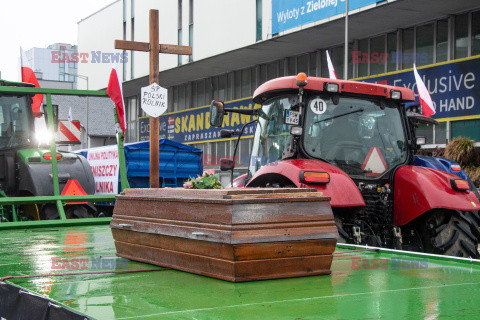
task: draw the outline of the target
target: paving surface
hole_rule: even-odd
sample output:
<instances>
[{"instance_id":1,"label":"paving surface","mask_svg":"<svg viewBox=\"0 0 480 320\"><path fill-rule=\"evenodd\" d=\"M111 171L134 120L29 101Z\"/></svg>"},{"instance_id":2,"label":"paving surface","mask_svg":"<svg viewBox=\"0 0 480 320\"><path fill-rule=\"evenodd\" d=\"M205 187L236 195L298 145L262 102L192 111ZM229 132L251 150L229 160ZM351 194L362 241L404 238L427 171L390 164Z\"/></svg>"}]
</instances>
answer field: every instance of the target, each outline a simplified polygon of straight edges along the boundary
<instances>
[{"instance_id":1,"label":"paving surface","mask_svg":"<svg viewBox=\"0 0 480 320\"><path fill-rule=\"evenodd\" d=\"M139 273L63 276L7 280L28 289L43 294L72 308L97 319L430 319L461 318L478 319L480 314L480 264L424 257L415 257L392 253L370 251L366 252L350 252L345 249L337 249L332 266L332 275L241 283L236 284L173 270L166 270L146 264L117 259L109 226L91 226L24 230L0 231L0 276L123 270L156 269L161 271Z\"/></svg>"}]
</instances>

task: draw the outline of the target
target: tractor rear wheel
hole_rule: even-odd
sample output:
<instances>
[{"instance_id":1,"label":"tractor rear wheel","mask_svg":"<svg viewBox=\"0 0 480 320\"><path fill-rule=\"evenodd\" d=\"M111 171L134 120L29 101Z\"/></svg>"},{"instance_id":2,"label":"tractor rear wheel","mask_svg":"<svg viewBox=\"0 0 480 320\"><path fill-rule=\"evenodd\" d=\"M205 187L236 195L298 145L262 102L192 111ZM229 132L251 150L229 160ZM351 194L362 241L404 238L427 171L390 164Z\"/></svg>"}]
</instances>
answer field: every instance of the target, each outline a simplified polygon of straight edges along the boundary
<instances>
[{"instance_id":1,"label":"tractor rear wheel","mask_svg":"<svg viewBox=\"0 0 480 320\"><path fill-rule=\"evenodd\" d=\"M440 209L432 212L423 222L423 232L420 232L425 252L452 256L463 257L480 258L478 247L480 240L480 232L478 228L480 221L477 212L470 212L456 211Z\"/></svg>"}]
</instances>

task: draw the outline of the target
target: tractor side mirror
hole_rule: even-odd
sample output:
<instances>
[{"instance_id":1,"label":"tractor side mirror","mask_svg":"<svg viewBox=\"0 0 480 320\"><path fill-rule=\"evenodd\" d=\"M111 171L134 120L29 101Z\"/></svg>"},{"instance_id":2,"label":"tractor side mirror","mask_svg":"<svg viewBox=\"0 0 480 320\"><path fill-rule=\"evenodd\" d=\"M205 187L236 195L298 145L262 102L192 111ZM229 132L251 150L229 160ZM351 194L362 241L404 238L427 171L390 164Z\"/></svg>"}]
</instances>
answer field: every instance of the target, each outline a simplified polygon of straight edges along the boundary
<instances>
[{"instance_id":1,"label":"tractor side mirror","mask_svg":"<svg viewBox=\"0 0 480 320\"><path fill-rule=\"evenodd\" d=\"M222 158L220 161L220 170L223 171L229 171L234 169L234 166L235 164L233 160L226 158Z\"/></svg>"},{"instance_id":2,"label":"tractor side mirror","mask_svg":"<svg viewBox=\"0 0 480 320\"><path fill-rule=\"evenodd\" d=\"M210 122L211 126L216 127L221 127L223 123L223 120L225 112L224 107L224 103L220 101L213 100L211 103L210 110Z\"/></svg>"}]
</instances>

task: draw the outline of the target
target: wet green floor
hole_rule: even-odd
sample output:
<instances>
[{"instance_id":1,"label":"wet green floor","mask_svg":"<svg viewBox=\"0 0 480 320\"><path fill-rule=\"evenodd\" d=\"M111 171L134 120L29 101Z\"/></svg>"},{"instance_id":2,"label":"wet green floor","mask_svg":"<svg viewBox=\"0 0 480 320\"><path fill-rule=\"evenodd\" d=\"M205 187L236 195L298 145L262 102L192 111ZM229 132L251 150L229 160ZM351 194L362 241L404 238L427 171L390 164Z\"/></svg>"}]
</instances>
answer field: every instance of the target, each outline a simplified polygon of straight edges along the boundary
<instances>
[{"instance_id":1,"label":"wet green floor","mask_svg":"<svg viewBox=\"0 0 480 320\"><path fill-rule=\"evenodd\" d=\"M331 275L235 284L173 270L167 270L144 273L67 276L8 280L36 292L41 293L70 307L97 319L434 319L480 318L480 265L467 262L454 262L430 258L403 256L393 253L360 252L348 253L339 248L333 262ZM30 230L0 230L0 276L82 272L109 270L116 264L116 269L148 269L157 268L150 265L115 258L113 240L108 226L92 226ZM387 268L355 269L359 267L367 267L366 260L359 259L388 259ZM52 270L53 265L67 267L66 263L55 259L68 259L70 269ZM373 260L368 260L368 266L375 267ZM78 267L72 259L79 259Z\"/></svg>"}]
</instances>

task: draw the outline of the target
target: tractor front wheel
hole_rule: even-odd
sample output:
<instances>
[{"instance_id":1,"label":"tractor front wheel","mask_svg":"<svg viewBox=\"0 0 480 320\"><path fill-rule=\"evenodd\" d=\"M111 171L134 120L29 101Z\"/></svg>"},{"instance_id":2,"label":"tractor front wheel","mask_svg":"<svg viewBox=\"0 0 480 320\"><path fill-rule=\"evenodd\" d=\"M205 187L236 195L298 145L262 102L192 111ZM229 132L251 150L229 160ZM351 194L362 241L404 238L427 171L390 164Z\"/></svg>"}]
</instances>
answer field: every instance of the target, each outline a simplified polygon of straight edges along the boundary
<instances>
[{"instance_id":1,"label":"tractor front wheel","mask_svg":"<svg viewBox=\"0 0 480 320\"><path fill-rule=\"evenodd\" d=\"M423 245L425 252L452 256L463 257L480 258L478 247L480 240L480 232L478 228L480 221L478 216L478 212L465 212L439 209L432 212L425 218L420 226L423 232L419 232L422 238Z\"/></svg>"}]
</instances>

